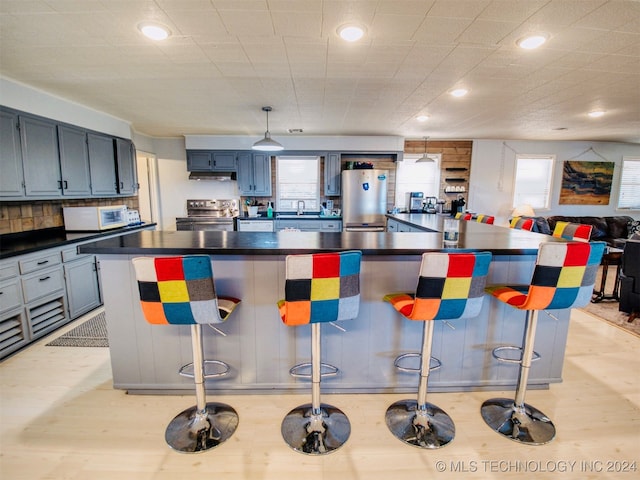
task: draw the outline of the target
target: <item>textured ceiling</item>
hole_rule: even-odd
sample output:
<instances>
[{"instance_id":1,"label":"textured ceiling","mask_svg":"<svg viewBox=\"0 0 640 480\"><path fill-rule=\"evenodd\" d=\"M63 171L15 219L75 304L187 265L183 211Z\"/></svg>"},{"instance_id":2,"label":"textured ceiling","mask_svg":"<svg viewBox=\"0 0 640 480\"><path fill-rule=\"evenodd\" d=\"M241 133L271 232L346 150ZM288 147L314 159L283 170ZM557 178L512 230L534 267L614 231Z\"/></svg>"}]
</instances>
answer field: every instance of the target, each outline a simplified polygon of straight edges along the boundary
<instances>
[{"instance_id":1,"label":"textured ceiling","mask_svg":"<svg viewBox=\"0 0 640 480\"><path fill-rule=\"evenodd\" d=\"M268 122L273 137L289 136L288 129L303 129L305 135L399 135L410 138L588 139L640 142L640 2L628 0L95 0L0 0L0 72L3 76L127 120L137 132L153 136L177 136L190 134L263 135L266 126L262 105L274 106ZM168 25L174 35L162 42L149 41L136 30L138 22L152 19ZM358 44L347 44L336 35L336 28L352 20L367 26L367 34ZM514 42L527 32L545 31L551 39L537 51L521 51ZM462 85L471 91L465 98L453 98L448 91ZM602 118L590 119L585 113L595 109L607 110ZM431 115L426 123L415 121L418 114Z\"/></svg>"}]
</instances>

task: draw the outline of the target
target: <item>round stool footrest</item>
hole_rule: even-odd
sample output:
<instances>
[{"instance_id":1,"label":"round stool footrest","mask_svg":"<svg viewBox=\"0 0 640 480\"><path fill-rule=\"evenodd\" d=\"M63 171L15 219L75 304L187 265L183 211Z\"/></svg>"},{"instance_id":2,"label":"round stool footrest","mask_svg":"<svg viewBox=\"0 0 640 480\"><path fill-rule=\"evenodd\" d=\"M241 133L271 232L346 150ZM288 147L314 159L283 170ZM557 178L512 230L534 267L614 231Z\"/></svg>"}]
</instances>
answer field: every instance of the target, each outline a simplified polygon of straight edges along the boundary
<instances>
[{"instance_id":1,"label":"round stool footrest","mask_svg":"<svg viewBox=\"0 0 640 480\"><path fill-rule=\"evenodd\" d=\"M312 365L309 361L304 363L301 363L294 366L288 371L290 375L295 378L311 378L311 372L307 373L301 373L300 370L307 369L311 369ZM340 370L335 366L330 364L324 363L320 363L321 373L321 378L323 377L336 376Z\"/></svg>"},{"instance_id":2,"label":"round stool footrest","mask_svg":"<svg viewBox=\"0 0 640 480\"><path fill-rule=\"evenodd\" d=\"M204 360L204 377L205 379L221 377L227 375L230 370L230 366L225 362L217 360ZM180 368L179 375L189 378L194 378L194 374L193 363L189 363ZM215 366L214 369L210 367Z\"/></svg>"},{"instance_id":3,"label":"round stool footrest","mask_svg":"<svg viewBox=\"0 0 640 480\"><path fill-rule=\"evenodd\" d=\"M508 363L521 364L521 359L516 359L505 356L501 356L499 353L503 351L516 351L522 352L522 348L517 346L502 346L496 348L492 350L492 354L495 359L501 362ZM540 354L534 351L531 360L532 362L540 359L541 358Z\"/></svg>"},{"instance_id":4,"label":"round stool footrest","mask_svg":"<svg viewBox=\"0 0 640 480\"><path fill-rule=\"evenodd\" d=\"M419 367L414 367L402 366L401 362L407 358L421 358L421 354L414 352L403 354L397 357L394 362L394 366L399 370L404 372L415 373L421 372ZM430 357L430 363L429 370L432 371L440 368L442 364L440 360L434 357Z\"/></svg>"}]
</instances>

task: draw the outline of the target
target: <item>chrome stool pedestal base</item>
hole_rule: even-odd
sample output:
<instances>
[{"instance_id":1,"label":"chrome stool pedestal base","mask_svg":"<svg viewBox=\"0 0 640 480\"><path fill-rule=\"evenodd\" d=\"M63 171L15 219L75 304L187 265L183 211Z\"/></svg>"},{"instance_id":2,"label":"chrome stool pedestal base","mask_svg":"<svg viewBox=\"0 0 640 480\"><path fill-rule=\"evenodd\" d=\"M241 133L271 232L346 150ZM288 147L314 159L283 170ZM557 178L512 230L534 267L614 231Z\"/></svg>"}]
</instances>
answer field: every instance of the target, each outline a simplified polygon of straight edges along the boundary
<instances>
[{"instance_id":1,"label":"chrome stool pedestal base","mask_svg":"<svg viewBox=\"0 0 640 480\"><path fill-rule=\"evenodd\" d=\"M425 404L426 409L418 409L418 401L409 399L397 401L388 408L385 417L386 423L392 434L405 443L419 448L434 449L447 445L453 440L455 433L455 425L449 415L437 406L430 403Z\"/></svg>"},{"instance_id":2,"label":"chrome stool pedestal base","mask_svg":"<svg viewBox=\"0 0 640 480\"><path fill-rule=\"evenodd\" d=\"M200 412L196 406L191 407L178 414L168 425L165 434L165 439L171 448L178 451L188 453L202 452L216 447L227 440L235 431L238 425L238 416L235 410L230 406L222 403L212 402L207 402L204 411Z\"/></svg>"},{"instance_id":3,"label":"chrome stool pedestal base","mask_svg":"<svg viewBox=\"0 0 640 480\"><path fill-rule=\"evenodd\" d=\"M524 403L517 407L513 399L503 398L494 398L484 402L481 408L481 414L485 422L496 432L516 442L532 445L541 445L550 442L555 436L556 431L552 422L545 414L528 404Z\"/></svg>"},{"instance_id":4,"label":"chrome stool pedestal base","mask_svg":"<svg viewBox=\"0 0 640 480\"><path fill-rule=\"evenodd\" d=\"M312 455L320 455L329 453L341 447L347 440L350 434L350 423L347 417L340 409L324 403L320 404L319 413L313 414L312 404L308 403L295 408L288 413L283 420L281 428L282 435L286 443L293 449L301 453Z\"/></svg>"}]
</instances>

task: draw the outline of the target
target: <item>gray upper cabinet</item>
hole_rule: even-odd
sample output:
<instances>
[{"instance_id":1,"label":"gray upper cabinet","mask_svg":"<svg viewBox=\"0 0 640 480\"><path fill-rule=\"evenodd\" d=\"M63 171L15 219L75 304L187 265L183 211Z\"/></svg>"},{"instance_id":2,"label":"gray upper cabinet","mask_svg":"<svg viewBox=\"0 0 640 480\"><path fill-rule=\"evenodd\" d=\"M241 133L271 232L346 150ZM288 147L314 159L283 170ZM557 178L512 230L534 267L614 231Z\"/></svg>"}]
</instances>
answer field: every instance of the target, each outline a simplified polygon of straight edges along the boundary
<instances>
[{"instance_id":1,"label":"gray upper cabinet","mask_svg":"<svg viewBox=\"0 0 640 480\"><path fill-rule=\"evenodd\" d=\"M212 152L208 151L187 151L187 171L191 172L196 171L210 171L212 164Z\"/></svg>"},{"instance_id":2,"label":"gray upper cabinet","mask_svg":"<svg viewBox=\"0 0 640 480\"><path fill-rule=\"evenodd\" d=\"M269 154L243 152L238 155L238 166L237 175L239 194L247 196L272 196L271 175L271 159Z\"/></svg>"},{"instance_id":3,"label":"gray upper cabinet","mask_svg":"<svg viewBox=\"0 0 640 480\"><path fill-rule=\"evenodd\" d=\"M237 171L236 160L237 155L236 152L214 152L213 155L212 171L228 171L233 172Z\"/></svg>"},{"instance_id":4,"label":"gray upper cabinet","mask_svg":"<svg viewBox=\"0 0 640 480\"><path fill-rule=\"evenodd\" d=\"M58 138L60 158L60 163L62 175L62 193L66 196L91 196L91 183L87 142L87 135L85 130L69 126L58 125Z\"/></svg>"},{"instance_id":5,"label":"gray upper cabinet","mask_svg":"<svg viewBox=\"0 0 640 480\"><path fill-rule=\"evenodd\" d=\"M187 170L191 172L204 171L233 172L237 172L237 161L238 153L234 151L226 151L190 150L187 153Z\"/></svg>"},{"instance_id":6,"label":"gray upper cabinet","mask_svg":"<svg viewBox=\"0 0 640 480\"><path fill-rule=\"evenodd\" d=\"M19 120L26 196L52 197L60 197L62 193L62 185L56 123L49 120L19 115Z\"/></svg>"},{"instance_id":7,"label":"gray upper cabinet","mask_svg":"<svg viewBox=\"0 0 640 480\"><path fill-rule=\"evenodd\" d=\"M0 110L0 198L9 197L14 197L18 198L24 196L24 181L20 140L18 125L18 115L11 112Z\"/></svg>"},{"instance_id":8,"label":"gray upper cabinet","mask_svg":"<svg viewBox=\"0 0 640 480\"><path fill-rule=\"evenodd\" d=\"M130 140L116 139L117 177L117 188L119 195L128 196L134 195L137 189L135 166L135 157L133 144Z\"/></svg>"},{"instance_id":9,"label":"gray upper cabinet","mask_svg":"<svg viewBox=\"0 0 640 480\"><path fill-rule=\"evenodd\" d=\"M0 200L57 199L64 197L86 198L91 197L132 196L137 193L137 183L135 149L131 140L116 137L0 106Z\"/></svg>"},{"instance_id":10,"label":"gray upper cabinet","mask_svg":"<svg viewBox=\"0 0 640 480\"><path fill-rule=\"evenodd\" d=\"M339 196L341 193L341 157L339 153L330 153L325 156L324 172L325 192L325 196Z\"/></svg>"},{"instance_id":11,"label":"gray upper cabinet","mask_svg":"<svg viewBox=\"0 0 640 480\"><path fill-rule=\"evenodd\" d=\"M117 192L114 146L112 137L92 133L88 133L87 137L91 178L91 193L95 196L115 196Z\"/></svg>"}]
</instances>

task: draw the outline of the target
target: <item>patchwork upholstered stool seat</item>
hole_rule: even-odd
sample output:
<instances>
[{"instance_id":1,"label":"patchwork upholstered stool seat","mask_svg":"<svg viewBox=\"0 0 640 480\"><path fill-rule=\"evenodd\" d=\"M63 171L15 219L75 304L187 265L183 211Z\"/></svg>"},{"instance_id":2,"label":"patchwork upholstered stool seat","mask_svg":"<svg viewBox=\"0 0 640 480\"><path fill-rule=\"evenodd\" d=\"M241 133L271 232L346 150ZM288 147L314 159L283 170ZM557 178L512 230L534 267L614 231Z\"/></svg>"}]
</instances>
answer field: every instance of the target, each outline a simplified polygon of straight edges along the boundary
<instances>
[{"instance_id":1,"label":"patchwork upholstered stool seat","mask_svg":"<svg viewBox=\"0 0 640 480\"><path fill-rule=\"evenodd\" d=\"M431 449L441 447L449 443L455 436L455 426L449 415L437 406L427 402L428 377L430 370L434 320L448 320L476 317L482 308L486 279L492 256L490 252L468 253L423 253L417 287L414 293L396 293L385 295L384 300L388 302L401 314L409 320L423 321L422 349L420 354L404 354L396 359L395 365L404 371L413 370L419 372L420 378L416 400L402 400L394 403L387 409L385 418L388 428L398 439L412 446ZM405 368L400 365L400 361L410 355L420 356L420 369Z\"/></svg>"},{"instance_id":2,"label":"patchwork upholstered stool seat","mask_svg":"<svg viewBox=\"0 0 640 480\"><path fill-rule=\"evenodd\" d=\"M210 256L199 255L176 257L139 257L132 260L138 283L142 312L148 323L156 325L191 325L193 363L179 372L194 377L196 396L196 405L185 410L176 416L167 427L165 434L166 441L173 449L183 452L201 452L215 447L227 440L237 428L238 416L233 408L223 403L207 402L204 382L206 377L205 364L213 364L224 368L209 376L215 377L223 375L229 369L226 363L215 360L203 360L202 325L218 324L226 321L240 301L236 298L217 296L215 289Z\"/></svg>"},{"instance_id":3,"label":"patchwork upholstered stool seat","mask_svg":"<svg viewBox=\"0 0 640 480\"><path fill-rule=\"evenodd\" d=\"M321 369L324 364L321 363L321 324L356 318L359 312L360 296L359 278L361 259L361 251L348 251L346 252L286 256L285 298L277 303L283 323L290 327L311 325L311 368L312 396L311 403L297 407L287 414L282 423L281 430L284 439L289 446L298 452L315 455L330 453L344 444L350 435L350 422L344 413L334 406L322 403L320 397ZM298 370L294 366L292 373ZM336 368L332 373L338 373Z\"/></svg>"},{"instance_id":4,"label":"patchwork upholstered stool seat","mask_svg":"<svg viewBox=\"0 0 640 480\"><path fill-rule=\"evenodd\" d=\"M524 444L537 445L547 443L555 437L555 427L550 419L539 410L525 402L525 397L529 373L534 355L534 343L539 310L565 309L583 306L590 302L598 267L606 244L602 242L570 242L568 243L544 243L540 245L536 263L530 285L490 285L485 290L498 300L516 309L526 311L526 317L520 359L515 362L520 366L515 395L515 399L495 398L485 401L481 408L482 417L493 430L510 439ZM494 358L514 363L513 359L501 358L499 351L506 347L494 348Z\"/></svg>"}]
</instances>

